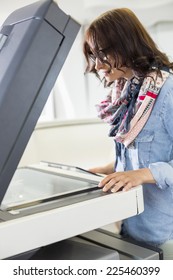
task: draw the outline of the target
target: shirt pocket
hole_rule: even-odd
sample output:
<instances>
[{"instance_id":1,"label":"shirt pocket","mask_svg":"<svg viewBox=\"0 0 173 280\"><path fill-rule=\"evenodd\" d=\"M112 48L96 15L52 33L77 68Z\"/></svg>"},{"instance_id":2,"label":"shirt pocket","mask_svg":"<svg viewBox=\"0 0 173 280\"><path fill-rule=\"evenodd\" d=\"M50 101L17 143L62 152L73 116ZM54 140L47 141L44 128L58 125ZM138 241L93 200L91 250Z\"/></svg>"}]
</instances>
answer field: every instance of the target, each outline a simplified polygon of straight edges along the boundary
<instances>
[{"instance_id":1,"label":"shirt pocket","mask_svg":"<svg viewBox=\"0 0 173 280\"><path fill-rule=\"evenodd\" d=\"M135 140L135 146L138 152L138 158L139 166L142 167L148 167L149 164L151 159L152 144L154 139L154 132L145 130L143 130L137 137Z\"/></svg>"}]
</instances>

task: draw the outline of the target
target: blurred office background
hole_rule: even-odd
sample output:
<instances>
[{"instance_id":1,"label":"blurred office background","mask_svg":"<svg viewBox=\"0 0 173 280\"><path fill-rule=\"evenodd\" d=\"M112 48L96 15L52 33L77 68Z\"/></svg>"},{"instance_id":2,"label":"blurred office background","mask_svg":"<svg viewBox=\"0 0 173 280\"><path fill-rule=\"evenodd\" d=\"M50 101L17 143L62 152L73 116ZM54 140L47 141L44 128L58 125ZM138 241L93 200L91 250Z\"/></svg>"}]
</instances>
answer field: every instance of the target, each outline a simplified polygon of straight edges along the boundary
<instances>
[{"instance_id":1,"label":"blurred office background","mask_svg":"<svg viewBox=\"0 0 173 280\"><path fill-rule=\"evenodd\" d=\"M83 32L86 26L97 16L106 10L118 7L128 7L132 9L143 23L162 50L166 52L169 56L173 56L173 0L139 0L141 1L133 0L62 0L55 0L63 11L70 15L79 22L82 26L77 38L73 46L61 73L58 78L54 88L51 94L48 102L39 121L49 121L55 119L72 119L91 118L96 117L95 105L105 92L100 82L91 75L84 75L85 67L85 61L82 52L82 48ZM2 24L5 19L13 10L29 4L35 2L35 0L7 0L2 3L0 11L0 24Z\"/></svg>"},{"instance_id":2,"label":"blurred office background","mask_svg":"<svg viewBox=\"0 0 173 280\"><path fill-rule=\"evenodd\" d=\"M76 39L52 91L38 122L37 126L31 138L22 162L22 164L30 163L41 160L46 160L66 162L74 164L83 165L84 167L107 162L113 155L112 149L113 141L107 137L108 127L97 119L97 113L95 109L95 105L107 92L96 78L90 74L84 76L85 66L85 62L82 50L83 37L84 31L88 24L97 16L110 9L120 7L127 7L133 10L147 29L160 48L171 57L173 57L173 0L97 0L54 0L64 12L70 15L81 24L81 29ZM2 25L7 16L15 10L23 6L36 2L36 0L0 0L1 4L0 15L0 25Z\"/></svg>"}]
</instances>

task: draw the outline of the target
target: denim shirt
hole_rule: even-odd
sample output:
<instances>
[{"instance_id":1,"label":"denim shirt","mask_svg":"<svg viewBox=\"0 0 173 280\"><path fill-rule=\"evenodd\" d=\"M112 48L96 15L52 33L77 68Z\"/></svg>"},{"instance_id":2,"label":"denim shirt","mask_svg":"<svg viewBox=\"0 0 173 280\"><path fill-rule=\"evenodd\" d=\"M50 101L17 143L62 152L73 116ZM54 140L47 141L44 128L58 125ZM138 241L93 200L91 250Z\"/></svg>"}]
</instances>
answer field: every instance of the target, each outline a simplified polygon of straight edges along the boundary
<instances>
[{"instance_id":1,"label":"denim shirt","mask_svg":"<svg viewBox=\"0 0 173 280\"><path fill-rule=\"evenodd\" d=\"M171 73L160 92L150 116L147 122L142 130L135 139L133 146L126 148L121 144L117 144L119 156L119 159L117 164L116 171L122 170L129 170L143 168L149 168L157 184L143 184L144 206L144 212L135 216L124 220L123 223L122 231L126 234L137 240L145 242L156 246L164 243L168 240L173 239L173 76Z\"/></svg>"}]
</instances>

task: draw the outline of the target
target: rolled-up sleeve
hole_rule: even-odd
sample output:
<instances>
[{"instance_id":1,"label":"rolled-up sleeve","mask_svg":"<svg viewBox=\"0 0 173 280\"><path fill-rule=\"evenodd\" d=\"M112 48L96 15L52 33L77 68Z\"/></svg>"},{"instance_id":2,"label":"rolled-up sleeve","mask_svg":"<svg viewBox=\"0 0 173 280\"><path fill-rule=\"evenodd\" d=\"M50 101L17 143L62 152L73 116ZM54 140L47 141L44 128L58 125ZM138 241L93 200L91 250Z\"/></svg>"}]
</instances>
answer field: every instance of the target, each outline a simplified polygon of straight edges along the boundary
<instances>
[{"instance_id":1,"label":"rolled-up sleeve","mask_svg":"<svg viewBox=\"0 0 173 280\"><path fill-rule=\"evenodd\" d=\"M161 162L153 163L149 165L149 168L152 173L153 176L156 182L158 187L162 189L164 189L168 187L172 187L173 189L173 160L167 163L163 162Z\"/></svg>"}]
</instances>

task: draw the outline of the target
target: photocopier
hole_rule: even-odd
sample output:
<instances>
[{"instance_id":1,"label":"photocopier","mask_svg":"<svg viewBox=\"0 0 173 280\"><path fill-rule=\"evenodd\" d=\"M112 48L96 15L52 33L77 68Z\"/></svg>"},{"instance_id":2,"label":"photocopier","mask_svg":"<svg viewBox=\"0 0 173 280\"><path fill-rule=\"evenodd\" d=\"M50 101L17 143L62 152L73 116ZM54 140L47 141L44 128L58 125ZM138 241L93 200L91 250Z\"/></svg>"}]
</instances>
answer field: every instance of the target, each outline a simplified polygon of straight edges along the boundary
<instances>
[{"instance_id":1,"label":"photocopier","mask_svg":"<svg viewBox=\"0 0 173 280\"><path fill-rule=\"evenodd\" d=\"M144 210L142 186L134 188L127 192L105 193L98 188L99 176L88 172L77 167L43 161L24 167L17 167L49 95L80 28L80 24L62 11L53 0L42 0L16 10L6 19L0 30L0 155L0 260L19 259L130 259L160 259L162 254L158 251L122 238L111 232L103 229L104 226L134 215L138 215Z\"/></svg>"}]
</instances>

